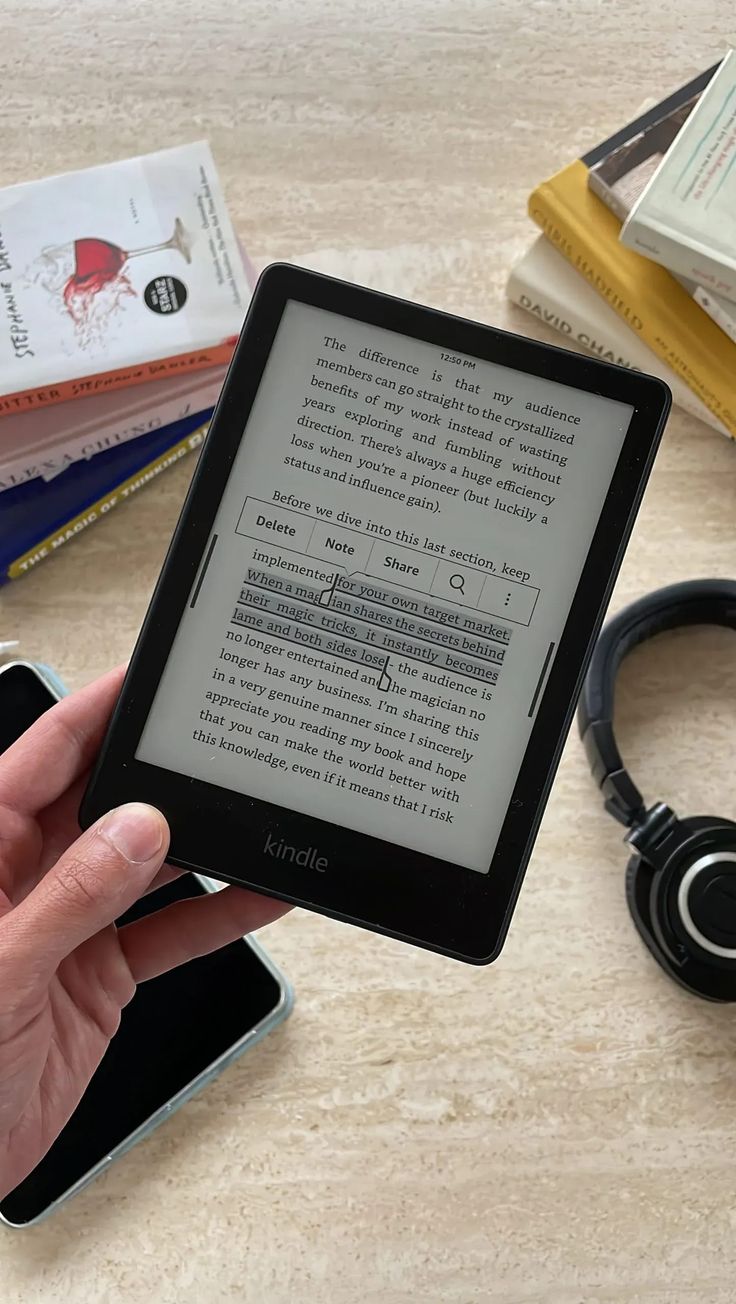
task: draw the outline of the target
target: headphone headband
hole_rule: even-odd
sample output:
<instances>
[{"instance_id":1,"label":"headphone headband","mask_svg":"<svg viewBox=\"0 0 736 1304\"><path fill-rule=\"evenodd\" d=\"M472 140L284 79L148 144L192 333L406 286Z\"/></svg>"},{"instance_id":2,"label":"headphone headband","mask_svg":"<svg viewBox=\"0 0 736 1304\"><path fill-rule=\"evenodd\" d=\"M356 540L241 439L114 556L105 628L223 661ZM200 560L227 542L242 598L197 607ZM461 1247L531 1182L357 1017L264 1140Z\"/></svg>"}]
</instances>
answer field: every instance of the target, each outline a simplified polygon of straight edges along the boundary
<instances>
[{"instance_id":1,"label":"headphone headband","mask_svg":"<svg viewBox=\"0 0 736 1304\"><path fill-rule=\"evenodd\" d=\"M687 625L720 625L736 629L736 583L722 578L684 582L665 587L627 606L605 626L595 647L581 695L578 711L578 725L594 778L604 797L607 810L624 825L631 826L643 818L645 811L643 798L624 765L614 736L613 721L615 682L621 662L634 647L661 632Z\"/></svg>"}]
</instances>

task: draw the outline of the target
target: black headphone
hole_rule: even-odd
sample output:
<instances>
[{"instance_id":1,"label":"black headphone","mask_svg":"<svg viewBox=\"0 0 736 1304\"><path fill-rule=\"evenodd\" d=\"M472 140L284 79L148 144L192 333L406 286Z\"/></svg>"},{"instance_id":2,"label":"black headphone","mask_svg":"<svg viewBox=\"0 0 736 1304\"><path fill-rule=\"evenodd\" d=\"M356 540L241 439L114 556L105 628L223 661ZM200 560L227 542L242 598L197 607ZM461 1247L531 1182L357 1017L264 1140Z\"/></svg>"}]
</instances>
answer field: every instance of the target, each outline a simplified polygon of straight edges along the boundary
<instances>
[{"instance_id":1,"label":"black headphone","mask_svg":"<svg viewBox=\"0 0 736 1304\"><path fill-rule=\"evenodd\" d=\"M626 873L626 899L640 936L665 971L691 993L715 1001L736 1001L736 822L708 815L679 819L671 808L660 801L648 808L621 759L612 725L615 681L621 661L633 647L661 632L686 625L707 624L736 628L736 582L712 579L682 583L663 588L625 608L604 627L593 653L578 709L578 725L594 778L604 798L606 810L629 830L625 839L633 849Z\"/></svg>"}]
</instances>

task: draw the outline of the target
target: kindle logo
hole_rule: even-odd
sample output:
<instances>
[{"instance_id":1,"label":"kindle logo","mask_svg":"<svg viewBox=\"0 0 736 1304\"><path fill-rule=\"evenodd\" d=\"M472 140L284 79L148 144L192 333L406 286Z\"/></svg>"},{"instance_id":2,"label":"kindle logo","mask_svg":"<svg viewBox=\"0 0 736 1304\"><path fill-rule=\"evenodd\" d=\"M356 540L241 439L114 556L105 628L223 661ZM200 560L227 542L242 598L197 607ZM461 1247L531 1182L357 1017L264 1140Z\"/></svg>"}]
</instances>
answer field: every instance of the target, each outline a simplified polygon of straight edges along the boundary
<instances>
[{"instance_id":1,"label":"kindle logo","mask_svg":"<svg viewBox=\"0 0 736 1304\"><path fill-rule=\"evenodd\" d=\"M264 854L283 861L322 872L328 867L328 858L319 856L316 848L311 847L299 849L293 845L287 844L281 839L277 840L269 833L266 837L263 849Z\"/></svg>"}]
</instances>

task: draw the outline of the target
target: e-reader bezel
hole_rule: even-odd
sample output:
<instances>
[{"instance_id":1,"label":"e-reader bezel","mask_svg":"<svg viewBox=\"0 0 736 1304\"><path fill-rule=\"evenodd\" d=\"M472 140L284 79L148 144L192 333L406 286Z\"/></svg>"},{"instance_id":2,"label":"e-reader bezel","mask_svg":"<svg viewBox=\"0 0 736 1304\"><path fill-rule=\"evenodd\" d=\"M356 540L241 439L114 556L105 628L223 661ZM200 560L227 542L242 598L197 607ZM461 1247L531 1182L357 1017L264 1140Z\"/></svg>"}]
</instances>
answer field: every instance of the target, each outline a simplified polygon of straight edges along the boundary
<instances>
[{"instance_id":1,"label":"e-reader bezel","mask_svg":"<svg viewBox=\"0 0 736 1304\"><path fill-rule=\"evenodd\" d=\"M500 952L572 718L589 657L615 581L671 403L669 389L654 378L292 266L274 263L261 274L207 437L80 812L85 827L111 807L127 800L145 800L159 807L170 821L171 862L475 964L489 963ZM626 404L634 410L563 631L536 701L534 723L487 874L137 760L135 753L182 616L206 563L214 521L284 309L291 300ZM316 847L329 866L320 871L283 862L263 853L266 832L300 848ZM274 778L288 797L288 775Z\"/></svg>"}]
</instances>

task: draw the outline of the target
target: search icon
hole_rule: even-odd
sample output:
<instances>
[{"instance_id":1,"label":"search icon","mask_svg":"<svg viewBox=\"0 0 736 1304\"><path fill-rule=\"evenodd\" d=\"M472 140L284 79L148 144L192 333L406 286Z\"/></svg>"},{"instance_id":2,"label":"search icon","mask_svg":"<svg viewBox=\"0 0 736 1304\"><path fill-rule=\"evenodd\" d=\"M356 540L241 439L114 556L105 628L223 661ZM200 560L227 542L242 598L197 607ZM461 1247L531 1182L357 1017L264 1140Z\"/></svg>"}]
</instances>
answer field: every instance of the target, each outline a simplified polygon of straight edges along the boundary
<instances>
[{"instance_id":1,"label":"search icon","mask_svg":"<svg viewBox=\"0 0 736 1304\"><path fill-rule=\"evenodd\" d=\"M449 580L450 587L455 590L460 591L464 596L464 576L455 572L454 574L450 575Z\"/></svg>"}]
</instances>

